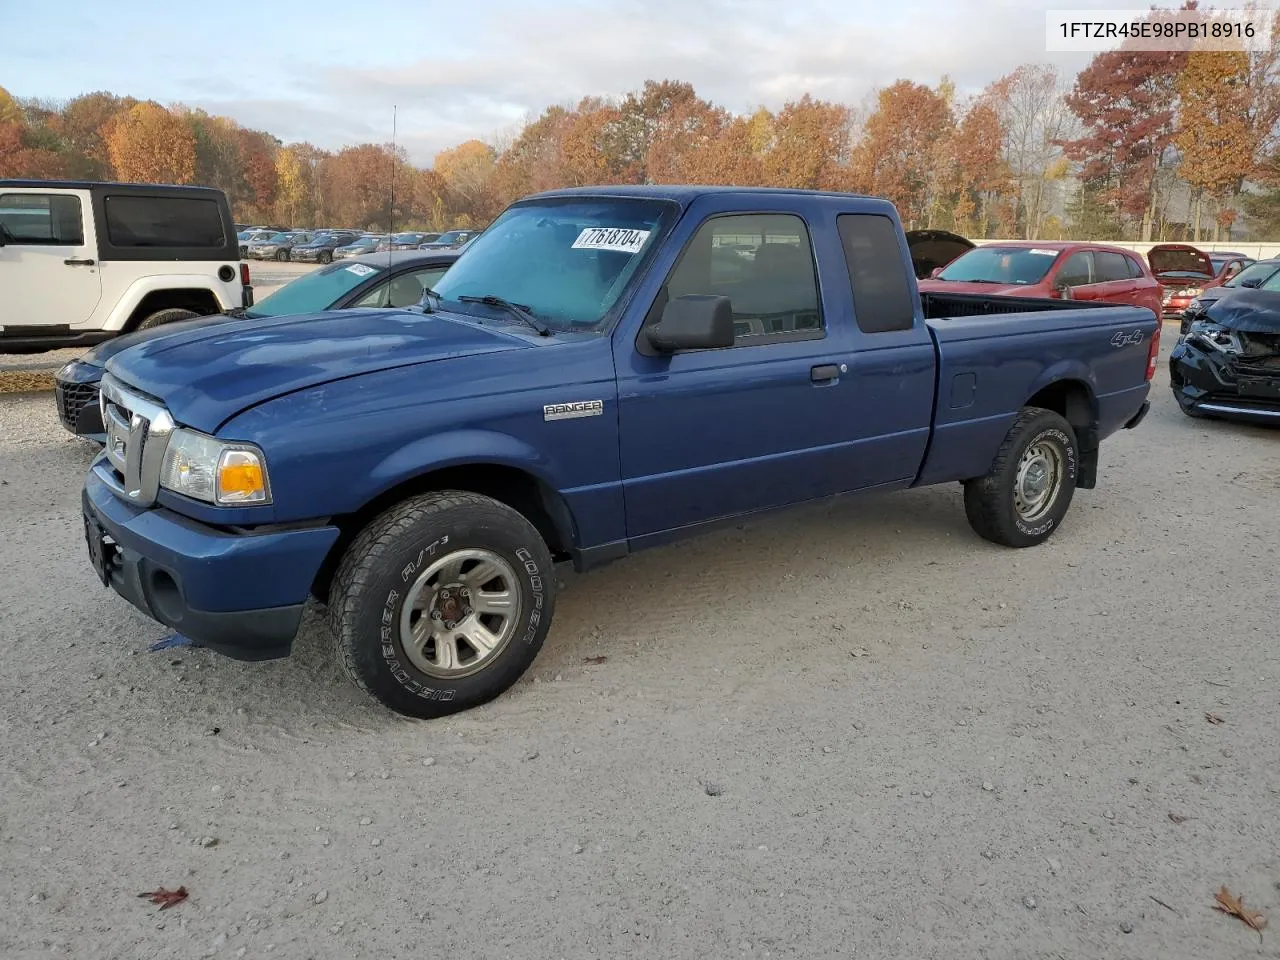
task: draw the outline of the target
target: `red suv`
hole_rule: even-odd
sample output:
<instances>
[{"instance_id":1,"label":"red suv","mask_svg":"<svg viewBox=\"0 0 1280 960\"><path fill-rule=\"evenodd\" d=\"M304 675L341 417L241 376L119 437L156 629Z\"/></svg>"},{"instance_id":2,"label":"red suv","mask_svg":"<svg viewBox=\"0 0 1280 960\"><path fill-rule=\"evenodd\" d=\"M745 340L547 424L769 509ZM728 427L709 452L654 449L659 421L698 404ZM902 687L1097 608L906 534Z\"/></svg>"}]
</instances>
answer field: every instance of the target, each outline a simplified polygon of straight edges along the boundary
<instances>
[{"instance_id":1,"label":"red suv","mask_svg":"<svg viewBox=\"0 0 1280 960\"><path fill-rule=\"evenodd\" d=\"M1099 301L1149 308L1159 317L1161 310L1161 285L1136 253L1108 245L1067 242L1015 241L980 245L963 254L919 284L921 290Z\"/></svg>"},{"instance_id":2,"label":"red suv","mask_svg":"<svg viewBox=\"0 0 1280 960\"><path fill-rule=\"evenodd\" d=\"M1241 253L1216 251L1207 253L1191 245L1170 243L1153 246L1147 253L1147 260L1153 273L1164 289L1162 315L1171 318L1180 317L1191 302L1205 290L1220 286L1256 261Z\"/></svg>"}]
</instances>

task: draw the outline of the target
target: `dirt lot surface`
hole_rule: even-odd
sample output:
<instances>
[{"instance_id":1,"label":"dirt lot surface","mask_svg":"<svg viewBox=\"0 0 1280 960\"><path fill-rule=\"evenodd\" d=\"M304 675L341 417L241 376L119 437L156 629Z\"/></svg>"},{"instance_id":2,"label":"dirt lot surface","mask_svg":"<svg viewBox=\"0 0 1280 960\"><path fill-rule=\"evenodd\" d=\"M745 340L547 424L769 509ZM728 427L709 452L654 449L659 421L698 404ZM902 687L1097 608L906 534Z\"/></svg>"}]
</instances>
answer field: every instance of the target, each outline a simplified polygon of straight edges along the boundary
<instances>
[{"instance_id":1,"label":"dirt lot surface","mask_svg":"<svg viewBox=\"0 0 1280 960\"><path fill-rule=\"evenodd\" d=\"M1259 935L1211 906L1221 885L1280 923L1280 656L1277 645L1280 432L1186 420L1175 409L1162 368L1146 423L1105 443L1100 489L1079 492L1063 529L1044 547L1020 552L987 545L968 531L957 485L811 507L636 557L583 577L565 571L555 626L532 673L492 705L440 722L410 722L385 713L342 679L314 622L285 662L240 665L199 649L148 650L166 632L94 582L81 534L78 487L92 450L60 434L49 397L0 397L0 864L0 957L165 958L804 958L1276 958L1278 931ZM191 898L163 913L136 894L182 884Z\"/></svg>"}]
</instances>

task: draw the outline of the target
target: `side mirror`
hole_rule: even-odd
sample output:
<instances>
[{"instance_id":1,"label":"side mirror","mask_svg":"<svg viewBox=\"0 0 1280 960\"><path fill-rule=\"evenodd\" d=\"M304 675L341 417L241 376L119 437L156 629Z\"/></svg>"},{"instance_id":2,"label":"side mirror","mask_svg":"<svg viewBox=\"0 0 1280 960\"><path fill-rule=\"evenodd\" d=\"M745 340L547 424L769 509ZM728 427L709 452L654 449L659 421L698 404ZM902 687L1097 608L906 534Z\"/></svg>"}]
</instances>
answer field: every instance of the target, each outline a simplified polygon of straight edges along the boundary
<instances>
[{"instance_id":1,"label":"side mirror","mask_svg":"<svg viewBox=\"0 0 1280 960\"><path fill-rule=\"evenodd\" d=\"M937 278L942 272L944 268L940 266L932 269L929 274L929 279Z\"/></svg>"},{"instance_id":2,"label":"side mirror","mask_svg":"<svg viewBox=\"0 0 1280 960\"><path fill-rule=\"evenodd\" d=\"M720 296L691 294L677 298L667 303L657 324L652 325L646 332L647 339L654 349L661 353L673 353L677 351L729 347L734 344L734 328L730 298Z\"/></svg>"},{"instance_id":3,"label":"side mirror","mask_svg":"<svg viewBox=\"0 0 1280 960\"><path fill-rule=\"evenodd\" d=\"M1055 288L1063 300L1069 300L1073 299L1073 295L1071 286L1064 282L1059 282Z\"/></svg>"},{"instance_id":4,"label":"side mirror","mask_svg":"<svg viewBox=\"0 0 1280 960\"><path fill-rule=\"evenodd\" d=\"M1251 278L1246 280L1242 280L1239 285L1239 286L1244 288L1255 289L1260 286L1262 281L1258 279Z\"/></svg>"}]
</instances>

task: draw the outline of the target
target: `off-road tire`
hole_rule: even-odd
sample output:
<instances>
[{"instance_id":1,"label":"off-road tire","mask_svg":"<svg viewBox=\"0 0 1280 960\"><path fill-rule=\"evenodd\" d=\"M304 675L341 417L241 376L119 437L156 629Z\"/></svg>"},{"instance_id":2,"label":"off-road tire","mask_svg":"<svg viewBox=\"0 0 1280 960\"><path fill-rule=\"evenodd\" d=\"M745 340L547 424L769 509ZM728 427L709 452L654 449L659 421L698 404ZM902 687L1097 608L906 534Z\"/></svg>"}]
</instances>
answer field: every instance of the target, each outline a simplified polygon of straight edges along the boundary
<instances>
[{"instance_id":1,"label":"off-road tire","mask_svg":"<svg viewBox=\"0 0 1280 960\"><path fill-rule=\"evenodd\" d=\"M150 329L170 323L201 316L196 312L182 308L170 308L155 312L143 318L137 325L135 329L140 330Z\"/></svg>"},{"instance_id":2,"label":"off-road tire","mask_svg":"<svg viewBox=\"0 0 1280 960\"><path fill-rule=\"evenodd\" d=\"M994 543L1017 548L1034 546L1046 541L1058 527L1068 510L1074 494L1079 466L1079 452L1074 430L1062 416L1044 408L1026 407L1018 414L1001 444L988 474L964 482L964 499L966 515L973 530L980 536ZM1041 442L1054 444L1060 448L1063 459L1063 473L1056 497L1043 515L1030 524L1020 517L1015 507L1015 486L1022 457L1029 447Z\"/></svg>"},{"instance_id":3,"label":"off-road tire","mask_svg":"<svg viewBox=\"0 0 1280 960\"><path fill-rule=\"evenodd\" d=\"M336 571L329 596L328 620L339 663L355 684L391 710L412 717L435 719L489 702L512 686L533 662L549 630L554 608L556 581L551 554L537 530L524 516L496 500L469 492L445 491L414 497L391 508L371 521L348 547ZM430 676L413 665L398 639L403 602L421 570L451 551L482 548L500 556L512 567L521 585L515 633L490 663L471 675L445 680Z\"/></svg>"}]
</instances>

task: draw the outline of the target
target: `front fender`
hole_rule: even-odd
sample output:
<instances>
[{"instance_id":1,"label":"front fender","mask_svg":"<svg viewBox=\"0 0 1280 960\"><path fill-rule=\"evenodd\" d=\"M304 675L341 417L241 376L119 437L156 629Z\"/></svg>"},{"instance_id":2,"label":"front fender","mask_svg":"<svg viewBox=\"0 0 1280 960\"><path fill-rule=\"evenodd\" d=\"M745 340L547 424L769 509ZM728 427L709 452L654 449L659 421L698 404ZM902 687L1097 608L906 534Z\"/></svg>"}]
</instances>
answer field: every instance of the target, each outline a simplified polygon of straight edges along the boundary
<instances>
[{"instance_id":1,"label":"front fender","mask_svg":"<svg viewBox=\"0 0 1280 960\"><path fill-rule=\"evenodd\" d=\"M201 274L167 274L142 277L131 283L117 299L104 325L103 330L116 331L122 330L138 306L148 294L176 290L197 290L210 293L218 304L220 311L242 306L231 292L232 286L238 291L239 277L226 284Z\"/></svg>"},{"instance_id":2,"label":"front fender","mask_svg":"<svg viewBox=\"0 0 1280 960\"><path fill-rule=\"evenodd\" d=\"M431 472L458 466L487 465L511 467L530 474L552 490L558 491L561 485L557 480L555 466L546 455L525 442L510 435L488 430L464 429L435 434L418 439L383 458L370 472L371 489L369 499L374 499L401 484Z\"/></svg>"}]
</instances>

